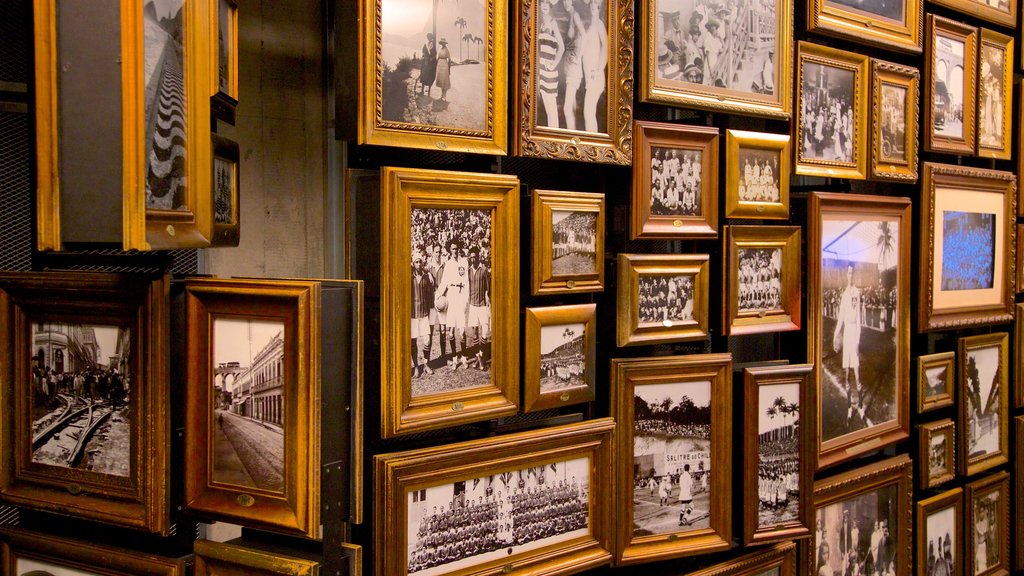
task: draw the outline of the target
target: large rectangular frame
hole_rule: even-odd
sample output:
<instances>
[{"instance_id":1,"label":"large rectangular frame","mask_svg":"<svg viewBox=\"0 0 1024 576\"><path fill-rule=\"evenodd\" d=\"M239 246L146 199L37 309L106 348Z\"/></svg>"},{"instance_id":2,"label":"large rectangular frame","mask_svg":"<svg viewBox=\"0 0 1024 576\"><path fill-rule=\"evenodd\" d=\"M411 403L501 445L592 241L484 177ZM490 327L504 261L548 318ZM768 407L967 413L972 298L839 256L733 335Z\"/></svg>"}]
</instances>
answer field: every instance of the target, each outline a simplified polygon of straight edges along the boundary
<instances>
[{"instance_id":1,"label":"large rectangular frame","mask_svg":"<svg viewBox=\"0 0 1024 576\"><path fill-rule=\"evenodd\" d=\"M725 226L724 252L726 259L723 269L723 285L725 289L722 334L735 336L748 334L799 330L801 326L801 264L800 260L801 232L800 226ZM739 251L744 248L765 249L778 249L782 251L779 283L780 308L771 310L741 311L739 307Z\"/></svg>"},{"instance_id":2,"label":"large rectangular frame","mask_svg":"<svg viewBox=\"0 0 1024 576\"><path fill-rule=\"evenodd\" d=\"M985 1L971 0L929 0L929 1L990 22L1011 28L1017 27L1017 2L1008 2L1009 7L1009 11L1003 11L989 5Z\"/></svg>"},{"instance_id":3,"label":"large rectangular frame","mask_svg":"<svg viewBox=\"0 0 1024 576\"><path fill-rule=\"evenodd\" d=\"M620 254L618 258L617 332L617 346L625 346L705 339L708 334L708 304L709 254L668 254L664 255L648 254ZM676 325L670 321L656 326L639 327L639 282L643 275L689 275L693 277L693 296L692 319Z\"/></svg>"},{"instance_id":4,"label":"large rectangular frame","mask_svg":"<svg viewBox=\"0 0 1024 576\"><path fill-rule=\"evenodd\" d=\"M926 152L941 152L962 155L973 155L976 150L976 110L977 60L978 28L933 14L928 14L926 30L924 114L924 126L923 145ZM964 109L962 113L963 131L963 139L937 135L934 130L937 80L935 76L936 44L935 37L939 32L964 44L963 71Z\"/></svg>"},{"instance_id":5,"label":"large rectangular frame","mask_svg":"<svg viewBox=\"0 0 1024 576\"><path fill-rule=\"evenodd\" d=\"M1008 434L1009 426L1008 391L1009 381L1008 336L1005 332L962 337L958 341L958 423L958 465L961 474L967 476L1007 463L1010 457ZM970 368L967 356L971 349L998 346L998 366L997 371L998 383L993 385L999 395L999 427L998 434L999 450L980 457L971 457L969 440L974 416L969 409L967 380L969 376ZM987 398L980 401L987 402Z\"/></svg>"}]
</instances>

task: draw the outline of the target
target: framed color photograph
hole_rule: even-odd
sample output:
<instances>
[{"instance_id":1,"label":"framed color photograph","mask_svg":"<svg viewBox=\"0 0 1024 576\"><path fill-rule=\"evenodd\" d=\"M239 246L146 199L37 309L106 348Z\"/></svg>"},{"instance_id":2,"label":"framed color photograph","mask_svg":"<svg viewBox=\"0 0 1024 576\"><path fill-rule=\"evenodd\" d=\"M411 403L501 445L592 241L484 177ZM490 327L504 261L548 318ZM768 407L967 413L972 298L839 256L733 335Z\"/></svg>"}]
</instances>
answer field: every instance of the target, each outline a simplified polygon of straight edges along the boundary
<instances>
[{"instance_id":1,"label":"framed color photograph","mask_svg":"<svg viewBox=\"0 0 1024 576\"><path fill-rule=\"evenodd\" d=\"M793 3L789 0L771 0L745 6L741 11L722 7L715 11L699 0L646 0L641 3L640 26L640 101L732 113L786 119L790 118L790 94L793 24Z\"/></svg>"},{"instance_id":2,"label":"framed color photograph","mask_svg":"<svg viewBox=\"0 0 1024 576\"><path fill-rule=\"evenodd\" d=\"M854 179L865 179L867 175L869 58L863 55L802 41L798 45L796 80L797 95L795 108L794 141L795 173L801 175Z\"/></svg>"},{"instance_id":3,"label":"framed color photograph","mask_svg":"<svg viewBox=\"0 0 1024 576\"><path fill-rule=\"evenodd\" d=\"M810 197L808 277L809 359L817 366L818 430L818 470L867 452L909 437L909 377L910 357L909 334L910 244L910 199L902 198L814 192Z\"/></svg>"},{"instance_id":4,"label":"framed color photograph","mask_svg":"<svg viewBox=\"0 0 1024 576\"><path fill-rule=\"evenodd\" d=\"M907 182L916 182L918 178L918 138L920 82L920 74L917 69L872 58L872 97L871 152L869 178L874 179Z\"/></svg>"},{"instance_id":5,"label":"framed color photograph","mask_svg":"<svg viewBox=\"0 0 1024 576\"><path fill-rule=\"evenodd\" d=\"M790 136L728 129L726 133L726 218L788 219L789 213Z\"/></svg>"},{"instance_id":6,"label":"framed color photograph","mask_svg":"<svg viewBox=\"0 0 1024 576\"><path fill-rule=\"evenodd\" d=\"M814 461L814 410L813 366L809 364L752 368L744 369L744 436L743 542L748 545L795 539L812 535L813 513L811 503Z\"/></svg>"},{"instance_id":7,"label":"framed color photograph","mask_svg":"<svg viewBox=\"0 0 1024 576\"><path fill-rule=\"evenodd\" d=\"M240 164L239 145L235 142L213 134L213 195L214 231L212 246L238 246L240 239Z\"/></svg>"},{"instance_id":8,"label":"framed color photograph","mask_svg":"<svg viewBox=\"0 0 1024 576\"><path fill-rule=\"evenodd\" d=\"M689 572L687 576L796 576L796 543L788 542L765 548L757 549L752 552L722 563L714 565L696 572Z\"/></svg>"},{"instance_id":9,"label":"framed color photograph","mask_svg":"<svg viewBox=\"0 0 1024 576\"><path fill-rule=\"evenodd\" d=\"M945 352L918 357L917 368L917 412L922 413L953 405L956 374L955 369L955 352Z\"/></svg>"},{"instance_id":10,"label":"framed color photograph","mask_svg":"<svg viewBox=\"0 0 1024 576\"><path fill-rule=\"evenodd\" d=\"M919 332L1010 322L1013 318L1015 287L1015 223L1016 179L1013 173L953 165L925 163L921 202L921 234Z\"/></svg>"},{"instance_id":11,"label":"framed color photograph","mask_svg":"<svg viewBox=\"0 0 1024 576\"><path fill-rule=\"evenodd\" d=\"M532 294L537 295L600 291L604 289L605 200L604 194L535 190L533 194L532 217Z\"/></svg>"},{"instance_id":12,"label":"framed color photograph","mask_svg":"<svg viewBox=\"0 0 1024 576\"><path fill-rule=\"evenodd\" d=\"M167 277L73 272L48 273L0 272L0 402L6 416L0 420L0 500L7 504L72 516L164 535L169 529L170 401L167 342L169 330Z\"/></svg>"},{"instance_id":13,"label":"framed color photograph","mask_svg":"<svg viewBox=\"0 0 1024 576\"><path fill-rule=\"evenodd\" d=\"M1012 107L1013 67L1014 41L1012 37L982 28L979 49L977 112L977 154L982 157L1009 160L1011 156L1012 124L1011 115Z\"/></svg>"},{"instance_id":14,"label":"framed color photograph","mask_svg":"<svg viewBox=\"0 0 1024 576\"><path fill-rule=\"evenodd\" d=\"M1008 335L1003 333L961 337L958 342L959 384L958 388L960 432L961 437L958 441L960 473L969 476L1007 462L1009 455L1008 432Z\"/></svg>"},{"instance_id":15,"label":"framed color photograph","mask_svg":"<svg viewBox=\"0 0 1024 576\"><path fill-rule=\"evenodd\" d=\"M0 572L12 576L184 576L189 573L187 557L172 558L120 548L111 547L83 540L64 538L27 530L21 527L7 526L0 529Z\"/></svg>"},{"instance_id":16,"label":"framed color photograph","mask_svg":"<svg viewBox=\"0 0 1024 576\"><path fill-rule=\"evenodd\" d=\"M699 340L708 337L708 292L709 258L708 254L658 255L618 254L617 341L618 346Z\"/></svg>"},{"instance_id":17,"label":"framed color photograph","mask_svg":"<svg viewBox=\"0 0 1024 576\"><path fill-rule=\"evenodd\" d=\"M318 576L321 565L316 561L273 553L254 548L203 539L194 541L193 547L195 556L195 576Z\"/></svg>"},{"instance_id":18,"label":"framed color photograph","mask_svg":"<svg viewBox=\"0 0 1024 576\"><path fill-rule=\"evenodd\" d=\"M213 83L211 106L211 114L216 118L234 125L235 121L235 109L239 100L238 57L238 7L237 0L210 0L212 20L211 30L215 31L217 40L211 43L213 67L215 71L211 76Z\"/></svg>"},{"instance_id":19,"label":"framed color photograph","mask_svg":"<svg viewBox=\"0 0 1024 576\"><path fill-rule=\"evenodd\" d=\"M361 26L359 47L360 83L358 143L465 152L504 155L507 150L507 0L481 0L473 3L437 2L430 0L359 0Z\"/></svg>"},{"instance_id":20,"label":"framed color photograph","mask_svg":"<svg viewBox=\"0 0 1024 576\"><path fill-rule=\"evenodd\" d=\"M924 0L898 0L894 1L872 0L867 1L847 0L816 0L808 3L807 30L840 37L860 43L917 54L922 51L922 17Z\"/></svg>"},{"instance_id":21,"label":"framed color photograph","mask_svg":"<svg viewBox=\"0 0 1024 576\"><path fill-rule=\"evenodd\" d=\"M632 213L630 221L630 239L700 238L717 238L718 206L718 128L637 121L634 125L635 142L633 168Z\"/></svg>"},{"instance_id":22,"label":"framed color photograph","mask_svg":"<svg viewBox=\"0 0 1024 576\"><path fill-rule=\"evenodd\" d=\"M917 529L914 538L917 576L925 576L956 575L961 574L965 548L963 544L962 525L963 527L963 491L959 488L955 488L941 494L916 502Z\"/></svg>"},{"instance_id":23,"label":"framed color photograph","mask_svg":"<svg viewBox=\"0 0 1024 576\"><path fill-rule=\"evenodd\" d=\"M975 67L978 41L978 28L932 14L927 14L924 115L924 149L930 152L943 152L961 155L973 155L975 151L975 128L977 72Z\"/></svg>"},{"instance_id":24,"label":"framed color photograph","mask_svg":"<svg viewBox=\"0 0 1024 576\"><path fill-rule=\"evenodd\" d=\"M846 574L849 569L855 574L893 574L897 576L909 576L912 564L911 543L912 461L905 455L900 455L815 482L814 497L816 528L811 546L805 548L805 574Z\"/></svg>"},{"instance_id":25,"label":"framed color photograph","mask_svg":"<svg viewBox=\"0 0 1024 576\"><path fill-rule=\"evenodd\" d=\"M1009 574L1011 565L1010 550L1010 472L1002 471L967 484L965 490L966 523L965 528L965 574L972 576L985 576Z\"/></svg>"},{"instance_id":26,"label":"framed color photograph","mask_svg":"<svg viewBox=\"0 0 1024 576\"><path fill-rule=\"evenodd\" d=\"M519 386L519 182L515 176L386 167L382 171L382 194L381 225L381 360L382 436L387 437L516 414L518 408Z\"/></svg>"},{"instance_id":27,"label":"framed color photograph","mask_svg":"<svg viewBox=\"0 0 1024 576\"><path fill-rule=\"evenodd\" d=\"M613 495L612 434L616 423L608 418L525 432L374 457L376 576L423 575L481 575L508 572L508 566L539 575L567 574L610 563L614 534L614 512L609 504ZM450 536L459 533L457 542Z\"/></svg>"},{"instance_id":28,"label":"framed color photograph","mask_svg":"<svg viewBox=\"0 0 1024 576\"><path fill-rule=\"evenodd\" d=\"M731 495L731 386L732 363L730 354L704 354L636 359L613 359L611 365L612 413L618 426L616 433L617 460L614 507L618 518L616 534L616 565L624 565L729 549L731 536L729 500Z\"/></svg>"},{"instance_id":29,"label":"framed color photograph","mask_svg":"<svg viewBox=\"0 0 1024 576\"><path fill-rule=\"evenodd\" d=\"M519 17L516 39L516 87L513 91L516 118L513 151L516 155L629 165L631 161L633 82L633 38L634 6L629 0L600 0L595 3L576 0L518 0L515 7Z\"/></svg>"},{"instance_id":30,"label":"framed color photograph","mask_svg":"<svg viewBox=\"0 0 1024 576\"><path fill-rule=\"evenodd\" d=\"M595 396L596 336L596 304L581 304L538 308L526 308L524 379L524 412L532 411L593 401Z\"/></svg>"},{"instance_id":31,"label":"framed color photograph","mask_svg":"<svg viewBox=\"0 0 1024 576\"><path fill-rule=\"evenodd\" d=\"M726 290L723 312L723 335L734 335L799 330L801 323L801 297L800 226L725 226L724 250L726 261L723 271Z\"/></svg>"},{"instance_id":32,"label":"framed color photograph","mask_svg":"<svg viewBox=\"0 0 1024 576\"><path fill-rule=\"evenodd\" d=\"M936 487L955 478L957 470L956 463L956 446L955 423L949 418L941 420L918 425L918 438L919 488L923 490Z\"/></svg>"}]
</instances>

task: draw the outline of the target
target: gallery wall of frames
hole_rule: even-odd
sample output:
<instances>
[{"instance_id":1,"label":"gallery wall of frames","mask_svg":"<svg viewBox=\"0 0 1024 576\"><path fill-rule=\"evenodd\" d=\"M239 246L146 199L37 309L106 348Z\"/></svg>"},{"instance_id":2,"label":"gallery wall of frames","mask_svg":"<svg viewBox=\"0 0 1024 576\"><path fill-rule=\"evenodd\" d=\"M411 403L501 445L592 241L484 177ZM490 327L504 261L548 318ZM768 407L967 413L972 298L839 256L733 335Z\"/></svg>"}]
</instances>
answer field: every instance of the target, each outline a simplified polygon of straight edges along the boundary
<instances>
[{"instance_id":1,"label":"gallery wall of frames","mask_svg":"<svg viewBox=\"0 0 1024 576\"><path fill-rule=\"evenodd\" d=\"M351 574L435 576L605 574L732 576L992 576L1024 571L1024 270L1024 204L1019 198L1022 56L1016 0L326 0L323 5L341 147L344 279L180 277L161 265L108 267L86 252L60 260L75 270L0 271L0 556L4 574L107 575ZM33 1L34 255L94 243L125 250L121 262L136 263L150 251L238 246L246 145L217 133L240 122L239 25L250 5L242 0L148 0L93 7ZM207 538L212 521L243 527L230 543ZM69 22L90 23L109 42L93 42ZM117 216L97 223L96 213L112 205ZM108 87L88 92L92 73Z\"/></svg>"}]
</instances>

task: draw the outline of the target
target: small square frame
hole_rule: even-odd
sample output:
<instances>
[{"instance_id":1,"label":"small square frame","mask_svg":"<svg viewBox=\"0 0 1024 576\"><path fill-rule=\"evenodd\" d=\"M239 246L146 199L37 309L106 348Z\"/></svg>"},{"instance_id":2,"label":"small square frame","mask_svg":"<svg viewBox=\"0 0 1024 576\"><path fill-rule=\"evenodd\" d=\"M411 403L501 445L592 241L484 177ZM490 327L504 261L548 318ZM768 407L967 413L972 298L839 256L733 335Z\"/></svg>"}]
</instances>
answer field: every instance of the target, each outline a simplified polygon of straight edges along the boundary
<instances>
[{"instance_id":1,"label":"small square frame","mask_svg":"<svg viewBox=\"0 0 1024 576\"><path fill-rule=\"evenodd\" d=\"M978 28L953 20L932 14L927 14L924 110L924 150L930 152L941 152L960 155L975 155L976 133L975 119L976 115L977 71L976 66L977 60ZM964 45L963 64L963 110L962 114L963 134L960 138L935 134L937 93L936 64L936 36L944 36Z\"/></svg>"},{"instance_id":2,"label":"small square frame","mask_svg":"<svg viewBox=\"0 0 1024 576\"><path fill-rule=\"evenodd\" d=\"M801 237L799 226L725 226L724 252L727 259L723 268L723 283L726 288L725 301L723 309L723 334L730 336L799 330L801 326L801 261L800 257ZM739 255L741 249L781 249L781 266L778 282L780 307L772 309L741 310L739 303L740 282Z\"/></svg>"},{"instance_id":3,"label":"small square frame","mask_svg":"<svg viewBox=\"0 0 1024 576\"><path fill-rule=\"evenodd\" d=\"M1011 544L1010 501L1010 473L1004 470L966 484L965 489L965 531L969 533L965 537L965 570L976 576L996 576L1009 574L1012 562L1010 556ZM998 539L999 562L981 571L977 570L978 535L979 521L975 507L978 499L996 492L1000 494L997 502L994 521L997 525L994 530ZM994 531L991 525L983 533L990 534Z\"/></svg>"},{"instance_id":4,"label":"small square frame","mask_svg":"<svg viewBox=\"0 0 1024 576\"><path fill-rule=\"evenodd\" d=\"M918 148L920 81L920 72L914 68L872 58L872 118L870 172L870 179L903 182L916 182L918 178ZM886 148L891 149L892 144L887 142L883 130L883 98L882 89L884 85L892 85L906 90L906 97L904 101L904 144L905 158L900 158L889 155Z\"/></svg>"},{"instance_id":5,"label":"small square frame","mask_svg":"<svg viewBox=\"0 0 1024 576\"><path fill-rule=\"evenodd\" d=\"M961 475L970 476L1006 463L1009 457L1008 428L1009 413L1008 406L1009 365L1008 358L1008 336L1005 332L962 337L958 341L958 363L959 367L957 396L958 400L958 463ZM998 411L998 450L976 457L970 454L970 439L972 432L972 426L977 425L977 417L970 412L970 391L968 382L970 367L968 361L969 351L993 346L998 347L998 367L995 377L999 381L992 386L997 389L999 406ZM987 403L988 399L979 399L980 402Z\"/></svg>"},{"instance_id":6,"label":"small square frame","mask_svg":"<svg viewBox=\"0 0 1024 576\"><path fill-rule=\"evenodd\" d=\"M941 420L918 425L918 449L917 458L919 466L919 488L923 490L934 488L952 480L956 477L957 465L956 437L955 422L949 418ZM936 475L932 475L929 463L929 459L931 447L931 438L937 435L946 436L945 461L950 465L944 471Z\"/></svg>"},{"instance_id":7,"label":"small square frame","mask_svg":"<svg viewBox=\"0 0 1024 576\"><path fill-rule=\"evenodd\" d=\"M807 30L842 38L856 42L907 53L920 54L922 47L922 21L924 0L906 0L902 2L904 9L903 20L892 19L863 9L851 8L850 4L820 0L812 0L807 7Z\"/></svg>"},{"instance_id":8,"label":"small square frame","mask_svg":"<svg viewBox=\"0 0 1024 576\"><path fill-rule=\"evenodd\" d=\"M526 307L524 375L524 402L523 411L528 412L594 401L595 395L596 367L596 304L582 304L537 308ZM543 393L541 389L542 376L541 331L544 326L574 324L582 323L584 327L581 346L584 368L582 375L584 386L575 386L565 390L553 390Z\"/></svg>"},{"instance_id":9,"label":"small square frame","mask_svg":"<svg viewBox=\"0 0 1024 576\"><path fill-rule=\"evenodd\" d=\"M955 365L955 352L945 352L919 356L917 360L917 413L924 413L954 405L954 391L956 378ZM941 367L946 368L944 392L928 396L928 387L927 370Z\"/></svg>"},{"instance_id":10,"label":"small square frame","mask_svg":"<svg viewBox=\"0 0 1024 576\"><path fill-rule=\"evenodd\" d=\"M533 263L532 276L532 295L540 295L603 291L604 284L605 194L540 190L535 190L533 194L532 211L533 218L532 227ZM594 231L595 263L596 273L557 274L553 272L553 211L565 211L596 214L596 227Z\"/></svg>"},{"instance_id":11,"label":"small square frame","mask_svg":"<svg viewBox=\"0 0 1024 576\"><path fill-rule=\"evenodd\" d=\"M708 337L708 300L709 254L644 255L619 253L618 259L617 332L617 345L621 347L634 345L699 340ZM640 279L645 276L669 276L692 276L693 295L692 318L677 325L670 320L658 325L641 326L639 317Z\"/></svg>"},{"instance_id":12,"label":"small square frame","mask_svg":"<svg viewBox=\"0 0 1024 576\"><path fill-rule=\"evenodd\" d=\"M790 207L789 181L790 177L790 136L786 135L726 129L726 182L725 189L727 218L774 219L788 219ZM778 174L780 198L778 202L764 201L749 201L741 198L739 191L741 173L740 162L740 152L744 149L764 150L774 152L778 155Z\"/></svg>"}]
</instances>

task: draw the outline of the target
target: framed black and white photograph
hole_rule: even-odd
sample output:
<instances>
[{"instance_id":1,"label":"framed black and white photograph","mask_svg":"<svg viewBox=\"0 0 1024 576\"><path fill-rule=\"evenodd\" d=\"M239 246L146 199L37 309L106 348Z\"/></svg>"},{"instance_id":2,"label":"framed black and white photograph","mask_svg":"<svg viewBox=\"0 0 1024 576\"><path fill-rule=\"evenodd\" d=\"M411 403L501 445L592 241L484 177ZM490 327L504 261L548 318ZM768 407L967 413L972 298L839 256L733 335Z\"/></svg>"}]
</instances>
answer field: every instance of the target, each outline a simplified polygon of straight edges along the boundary
<instances>
[{"instance_id":1,"label":"framed black and white photograph","mask_svg":"<svg viewBox=\"0 0 1024 576\"><path fill-rule=\"evenodd\" d=\"M790 135L755 132L728 129L726 133L726 209L725 216L729 218L784 219L789 216Z\"/></svg>"},{"instance_id":2,"label":"framed black and white photograph","mask_svg":"<svg viewBox=\"0 0 1024 576\"><path fill-rule=\"evenodd\" d=\"M808 4L807 30L849 39L853 41L916 54L920 54L922 47L921 29L923 0L814 0Z\"/></svg>"},{"instance_id":3,"label":"framed black and white photograph","mask_svg":"<svg viewBox=\"0 0 1024 576\"><path fill-rule=\"evenodd\" d=\"M526 308L524 380L524 412L592 401L595 396L596 368L596 304L580 304L559 306Z\"/></svg>"},{"instance_id":4,"label":"framed black and white photograph","mask_svg":"<svg viewBox=\"0 0 1024 576\"><path fill-rule=\"evenodd\" d=\"M212 245L220 247L227 246L237 246L240 240L240 154L237 142L212 134L213 155L213 174L212 178L213 188L212 198L213 202L214 226Z\"/></svg>"},{"instance_id":5,"label":"framed black and white photograph","mask_svg":"<svg viewBox=\"0 0 1024 576\"><path fill-rule=\"evenodd\" d=\"M918 570L916 574L920 576L950 576L961 574L964 550L962 539L963 503L963 491L958 487L921 501L916 504L917 530L914 537Z\"/></svg>"},{"instance_id":6,"label":"framed black and white photograph","mask_svg":"<svg viewBox=\"0 0 1024 576\"><path fill-rule=\"evenodd\" d=\"M965 573L971 576L992 576L1010 574L1011 561L1010 556L1010 472L1002 471L968 483L965 487L966 531Z\"/></svg>"},{"instance_id":7,"label":"framed black and white photograph","mask_svg":"<svg viewBox=\"0 0 1024 576\"><path fill-rule=\"evenodd\" d=\"M954 421L949 418L918 425L918 445L919 479L918 486L922 489L932 488L954 479L957 472L956 427Z\"/></svg>"},{"instance_id":8,"label":"framed black and white photograph","mask_svg":"<svg viewBox=\"0 0 1024 576\"><path fill-rule=\"evenodd\" d=\"M977 111L977 154L983 157L1009 160L1011 155L1012 125L1012 98L1014 38L988 29L981 29L979 48Z\"/></svg>"},{"instance_id":9,"label":"framed black and white photograph","mask_svg":"<svg viewBox=\"0 0 1024 576\"><path fill-rule=\"evenodd\" d=\"M784 226L726 226L725 231L726 265L723 270L726 290L723 311L723 334L734 335L798 330L801 324L800 281L800 228Z\"/></svg>"},{"instance_id":10,"label":"framed black and white photograph","mask_svg":"<svg viewBox=\"0 0 1024 576\"><path fill-rule=\"evenodd\" d=\"M975 129L977 76L976 65L979 29L964 23L928 13L927 18L924 114L924 147L926 151L971 155L975 153Z\"/></svg>"},{"instance_id":11,"label":"framed black and white photograph","mask_svg":"<svg viewBox=\"0 0 1024 576\"><path fill-rule=\"evenodd\" d=\"M962 474L969 475L1006 463L1009 457L1008 444L1008 385L1008 336L1005 332L961 337L958 343L959 383L958 387L960 432L960 469Z\"/></svg>"},{"instance_id":12,"label":"framed black and white photograph","mask_svg":"<svg viewBox=\"0 0 1024 576\"><path fill-rule=\"evenodd\" d=\"M619 346L700 339L707 335L708 317L708 276L709 256L704 254L661 255L618 254L617 342Z\"/></svg>"},{"instance_id":13,"label":"framed black and white photograph","mask_svg":"<svg viewBox=\"0 0 1024 576\"><path fill-rule=\"evenodd\" d=\"M604 289L604 262L605 206L604 195L595 193L534 190L532 202L532 290L534 295L599 291Z\"/></svg>"},{"instance_id":14,"label":"framed black and white photograph","mask_svg":"<svg viewBox=\"0 0 1024 576\"><path fill-rule=\"evenodd\" d=\"M234 126L236 109L239 97L238 62L238 0L214 0L211 12L212 19L211 29L215 34L215 40L211 42L213 69L212 73L213 87L211 99L211 115Z\"/></svg>"},{"instance_id":15,"label":"framed black and white photograph","mask_svg":"<svg viewBox=\"0 0 1024 576\"><path fill-rule=\"evenodd\" d=\"M920 72L915 68L877 59L872 59L871 118L871 145L869 178L901 182L915 182L918 178L918 155Z\"/></svg>"},{"instance_id":16,"label":"framed black and white photograph","mask_svg":"<svg viewBox=\"0 0 1024 576\"><path fill-rule=\"evenodd\" d=\"M953 405L954 391L956 381L955 362L955 352L944 352L919 357L917 363L917 412L922 413Z\"/></svg>"}]
</instances>

